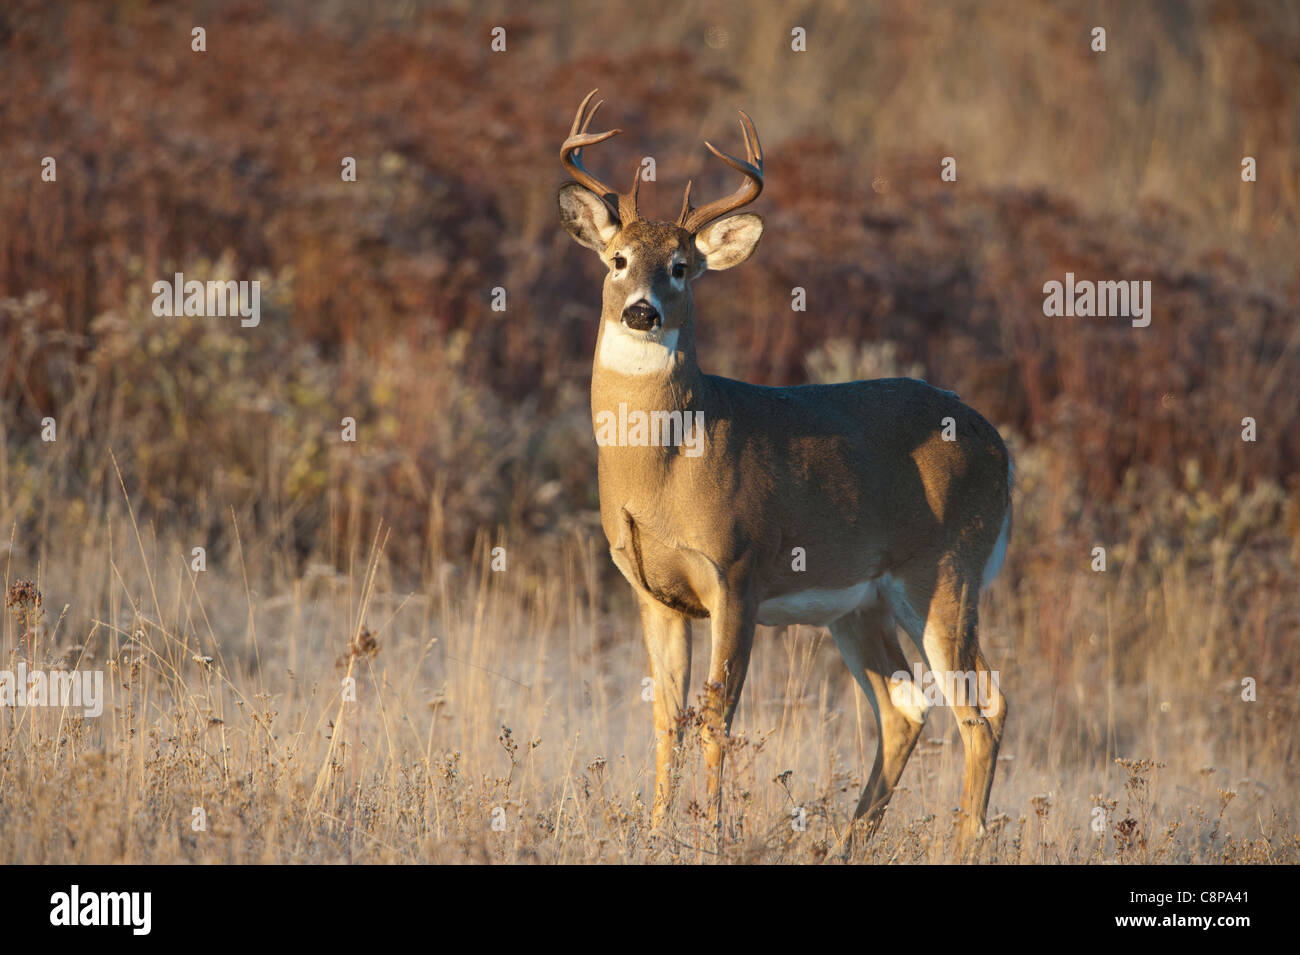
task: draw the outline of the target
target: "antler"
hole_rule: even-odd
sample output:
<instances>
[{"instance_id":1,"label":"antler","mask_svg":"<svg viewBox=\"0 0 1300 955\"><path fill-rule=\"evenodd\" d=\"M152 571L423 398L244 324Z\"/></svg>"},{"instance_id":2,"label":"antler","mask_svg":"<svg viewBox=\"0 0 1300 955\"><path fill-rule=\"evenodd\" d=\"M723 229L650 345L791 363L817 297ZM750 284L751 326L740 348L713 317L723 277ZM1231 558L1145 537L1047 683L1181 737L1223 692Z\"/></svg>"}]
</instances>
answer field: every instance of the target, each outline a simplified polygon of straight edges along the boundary
<instances>
[{"instance_id":1,"label":"antler","mask_svg":"<svg viewBox=\"0 0 1300 955\"><path fill-rule=\"evenodd\" d=\"M582 152L585 147L597 144L621 133L621 128L599 133L588 133L587 129L603 100L598 101L588 113L587 106L598 90L594 89L589 92L580 105L574 119L569 136L561 146L561 161L567 171L578 183L598 195L608 204L617 209L620 220L624 224L638 218L637 200L641 178L639 167L630 193L618 192L591 175L582 164Z\"/></svg>"},{"instance_id":2,"label":"antler","mask_svg":"<svg viewBox=\"0 0 1300 955\"><path fill-rule=\"evenodd\" d=\"M744 175L745 179L734 194L714 201L694 210L690 204L692 182L687 183L682 209L678 219L678 225L693 234L710 222L742 207L758 197L763 187L763 161L761 147L752 119L743 110L739 110L748 161L742 161L719 150L706 141L705 145L713 154Z\"/></svg>"}]
</instances>

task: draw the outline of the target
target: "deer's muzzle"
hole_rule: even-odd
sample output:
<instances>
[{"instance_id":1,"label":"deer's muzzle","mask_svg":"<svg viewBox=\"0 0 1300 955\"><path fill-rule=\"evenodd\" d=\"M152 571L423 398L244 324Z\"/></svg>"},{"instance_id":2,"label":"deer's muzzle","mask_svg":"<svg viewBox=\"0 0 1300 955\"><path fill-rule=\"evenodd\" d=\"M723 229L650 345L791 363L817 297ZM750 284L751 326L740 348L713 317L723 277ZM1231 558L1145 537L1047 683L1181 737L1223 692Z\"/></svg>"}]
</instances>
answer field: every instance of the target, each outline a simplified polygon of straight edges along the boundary
<instances>
[{"instance_id":1,"label":"deer's muzzle","mask_svg":"<svg viewBox=\"0 0 1300 955\"><path fill-rule=\"evenodd\" d=\"M622 321L628 328L639 331L649 331L658 327L662 324L661 317L655 308L646 301L642 300L625 307L622 314Z\"/></svg>"}]
</instances>

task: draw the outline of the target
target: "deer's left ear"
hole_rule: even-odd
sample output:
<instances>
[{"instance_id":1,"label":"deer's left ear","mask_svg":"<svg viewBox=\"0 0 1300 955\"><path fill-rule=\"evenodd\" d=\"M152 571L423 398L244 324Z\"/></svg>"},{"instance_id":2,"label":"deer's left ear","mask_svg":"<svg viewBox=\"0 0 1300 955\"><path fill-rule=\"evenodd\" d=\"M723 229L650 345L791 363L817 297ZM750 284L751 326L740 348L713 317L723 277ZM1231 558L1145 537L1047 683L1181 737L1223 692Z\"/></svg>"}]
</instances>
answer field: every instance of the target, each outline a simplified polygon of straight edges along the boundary
<instances>
[{"instance_id":1,"label":"deer's left ear","mask_svg":"<svg viewBox=\"0 0 1300 955\"><path fill-rule=\"evenodd\" d=\"M580 184L571 182L564 185L559 191L558 202L561 221L566 230L581 244L601 254L621 228L621 223L601 198Z\"/></svg>"},{"instance_id":2,"label":"deer's left ear","mask_svg":"<svg viewBox=\"0 0 1300 955\"><path fill-rule=\"evenodd\" d=\"M764 224L760 216L750 213L744 213L715 221L702 229L694 238L696 248L704 260L707 270L719 270L730 268L746 260L753 252L762 234Z\"/></svg>"}]
</instances>

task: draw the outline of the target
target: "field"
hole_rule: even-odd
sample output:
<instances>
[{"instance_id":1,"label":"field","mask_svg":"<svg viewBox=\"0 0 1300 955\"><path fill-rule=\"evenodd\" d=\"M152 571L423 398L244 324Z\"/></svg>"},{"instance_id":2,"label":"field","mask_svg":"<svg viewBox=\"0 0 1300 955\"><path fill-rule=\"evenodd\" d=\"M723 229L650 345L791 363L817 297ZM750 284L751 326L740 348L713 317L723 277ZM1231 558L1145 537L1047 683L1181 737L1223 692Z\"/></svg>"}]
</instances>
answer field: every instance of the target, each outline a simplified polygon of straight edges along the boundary
<instances>
[{"instance_id":1,"label":"field","mask_svg":"<svg viewBox=\"0 0 1300 955\"><path fill-rule=\"evenodd\" d=\"M1300 277L1300 12L1283 4L762 4L655 10L628 4L370 3L363 15L337 3L235 4L198 16L165 4L17 2L0 21L0 489L0 564L6 596L0 667L103 673L103 711L0 704L0 863L839 863L949 862L963 753L951 713L934 709L879 833L845 851L844 838L877 744L870 711L824 628L761 628L727 760L721 839L705 814L703 764L692 733L669 829L652 834L653 745L646 656L632 593L611 563L599 520L589 390L601 271L557 223L558 150L579 99L599 85L603 121L626 130L598 159L617 178L651 155L661 180L642 186L643 206L668 217L688 176L711 196L732 188L700 143L737 150L736 105L755 116L767 154L763 244L745 266L702 279L695 300L704 370L772 385L910 375L956 391L1000 428L1016 460L1015 521L1006 566L981 603L981 642L1011 704L979 860L1000 863L1300 863ZM1152 323L1044 315L1043 284L1065 276L1152 282ZM156 316L151 285L179 271L192 279L260 280L262 319ZM694 631L697 691L709 642L704 623ZM806 29L810 53L791 51L792 27ZM789 310L794 286L807 290L808 312ZM957 181L939 179L943 156L956 157ZM340 179L340 158L356 158L356 182ZM1090 49L1095 25L1107 26L1107 51Z\"/></svg>"}]
</instances>

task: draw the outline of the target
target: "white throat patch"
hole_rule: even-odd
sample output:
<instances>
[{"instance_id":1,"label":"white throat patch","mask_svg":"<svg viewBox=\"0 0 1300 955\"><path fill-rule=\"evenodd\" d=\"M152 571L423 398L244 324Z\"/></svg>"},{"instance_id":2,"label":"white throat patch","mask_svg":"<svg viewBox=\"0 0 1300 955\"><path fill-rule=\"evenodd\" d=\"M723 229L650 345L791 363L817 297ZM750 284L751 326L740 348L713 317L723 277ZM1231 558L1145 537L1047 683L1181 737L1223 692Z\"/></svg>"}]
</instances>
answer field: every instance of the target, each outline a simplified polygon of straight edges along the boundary
<instances>
[{"instance_id":1,"label":"white throat patch","mask_svg":"<svg viewBox=\"0 0 1300 955\"><path fill-rule=\"evenodd\" d=\"M601 339L598 360L601 367L622 374L632 376L663 373L671 369L677 354L676 349L678 329L665 331L660 339L648 339L616 322L606 322Z\"/></svg>"}]
</instances>

